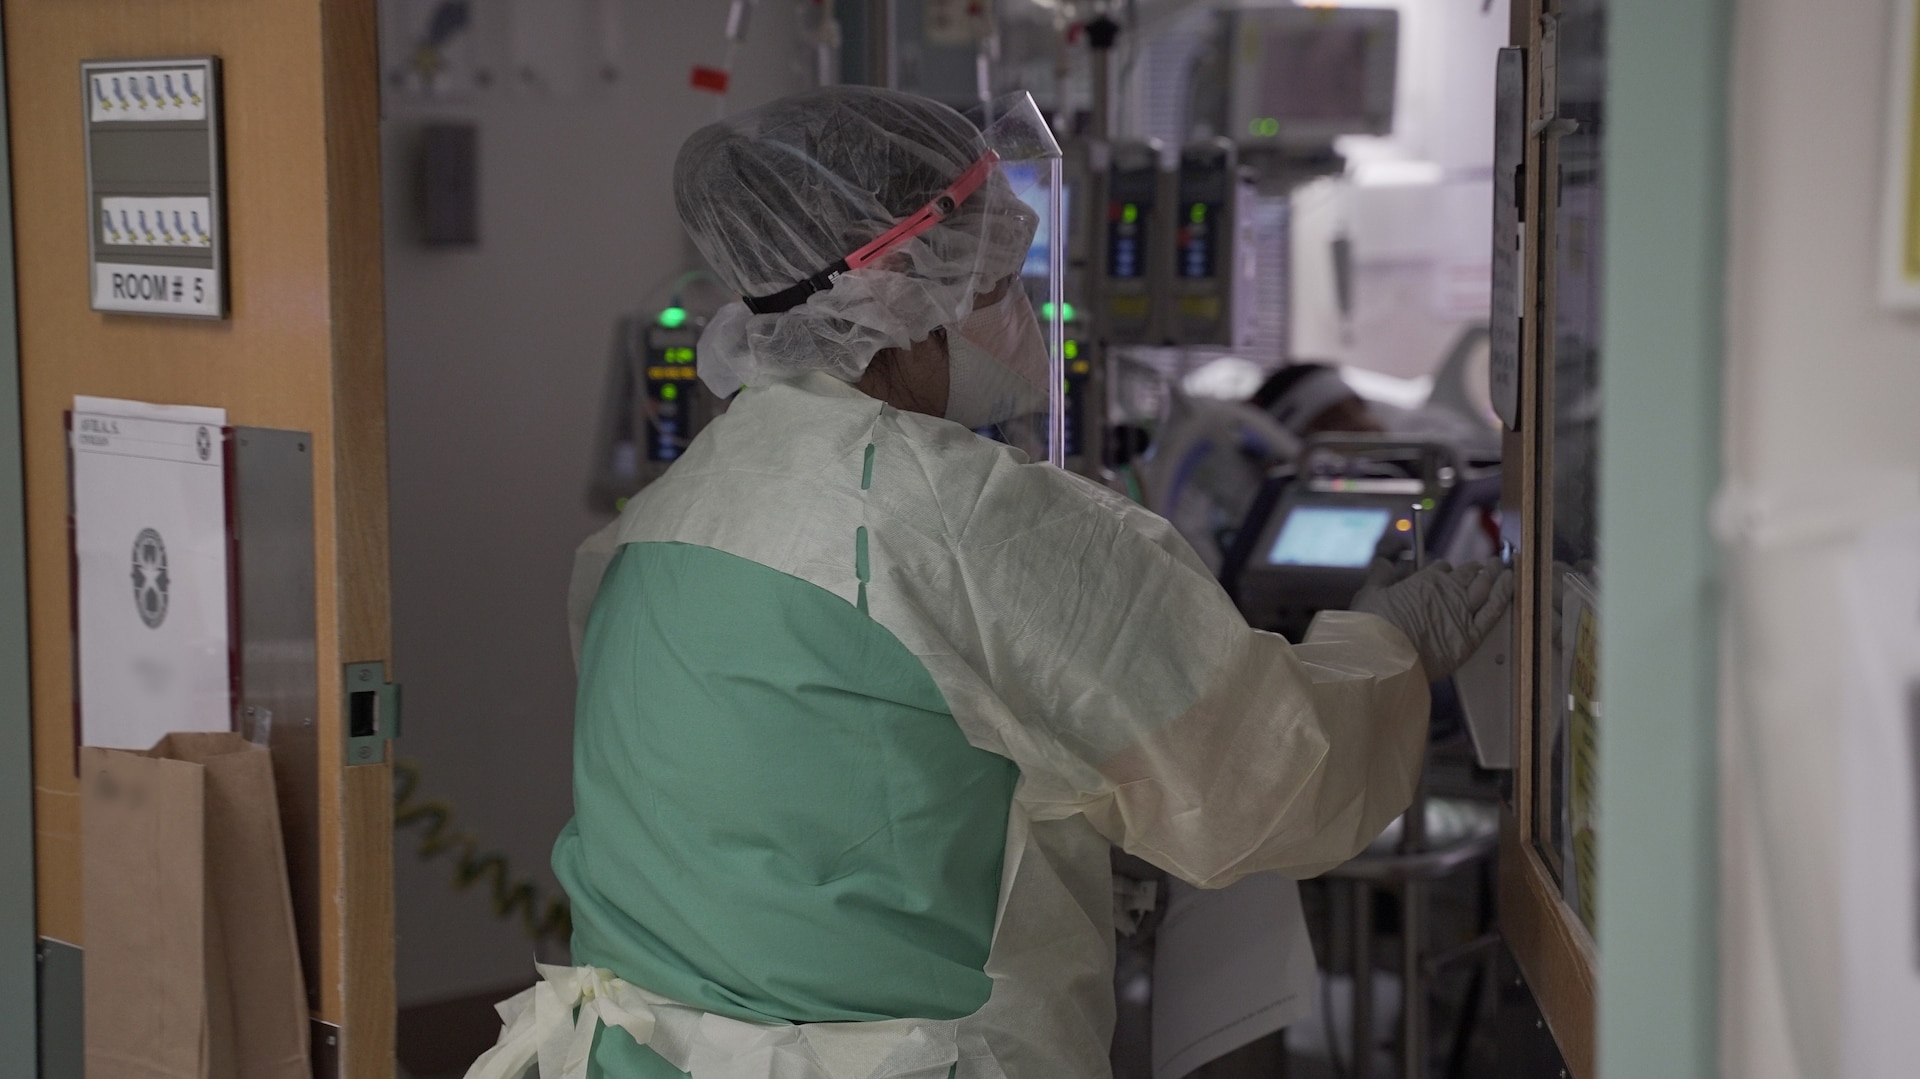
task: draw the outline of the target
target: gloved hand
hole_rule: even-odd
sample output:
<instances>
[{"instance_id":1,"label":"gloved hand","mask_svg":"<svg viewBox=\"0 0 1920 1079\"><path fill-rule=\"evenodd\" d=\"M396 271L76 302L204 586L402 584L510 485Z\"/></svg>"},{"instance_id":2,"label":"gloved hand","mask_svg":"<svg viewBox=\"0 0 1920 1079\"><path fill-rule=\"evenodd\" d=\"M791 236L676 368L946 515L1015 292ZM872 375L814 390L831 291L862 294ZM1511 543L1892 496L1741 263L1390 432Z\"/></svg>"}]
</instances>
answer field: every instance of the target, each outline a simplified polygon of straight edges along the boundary
<instances>
[{"instance_id":1,"label":"gloved hand","mask_svg":"<svg viewBox=\"0 0 1920 1079\"><path fill-rule=\"evenodd\" d=\"M1511 603L1514 586L1512 572L1493 562L1474 562L1455 568L1441 561L1397 582L1394 564L1377 558L1364 585L1353 601L1350 609L1380 616L1398 629L1413 643L1429 681L1448 677L1471 657Z\"/></svg>"}]
</instances>

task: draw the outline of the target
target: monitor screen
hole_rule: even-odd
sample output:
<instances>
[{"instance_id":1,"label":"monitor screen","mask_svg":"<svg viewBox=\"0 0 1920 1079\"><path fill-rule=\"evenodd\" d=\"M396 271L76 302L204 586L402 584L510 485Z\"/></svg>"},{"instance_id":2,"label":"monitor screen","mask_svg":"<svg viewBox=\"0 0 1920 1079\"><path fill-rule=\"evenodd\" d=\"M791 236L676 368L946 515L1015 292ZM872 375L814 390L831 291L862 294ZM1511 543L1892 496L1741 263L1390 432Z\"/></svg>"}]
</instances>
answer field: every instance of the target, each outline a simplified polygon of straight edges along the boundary
<instances>
[{"instance_id":1,"label":"monitor screen","mask_svg":"<svg viewBox=\"0 0 1920 1079\"><path fill-rule=\"evenodd\" d=\"M1362 568L1369 564L1393 516L1387 508L1303 505L1294 507L1288 515L1268 556L1268 564L1348 568Z\"/></svg>"},{"instance_id":2,"label":"monitor screen","mask_svg":"<svg viewBox=\"0 0 1920 1079\"><path fill-rule=\"evenodd\" d=\"M1398 11L1382 8L1326 8L1283 6L1252 9L1241 15L1241 39L1232 80L1231 121L1240 138L1311 144L1348 134L1390 134L1397 72Z\"/></svg>"},{"instance_id":3,"label":"monitor screen","mask_svg":"<svg viewBox=\"0 0 1920 1079\"><path fill-rule=\"evenodd\" d=\"M1022 271L1023 278L1047 278L1053 230L1046 181L1051 168L1044 162L1019 161L1003 163L1002 169L1016 193L1038 216L1039 222ZM1070 220L1069 200L1072 190L1063 187L1061 203L1064 215Z\"/></svg>"},{"instance_id":4,"label":"monitor screen","mask_svg":"<svg viewBox=\"0 0 1920 1079\"><path fill-rule=\"evenodd\" d=\"M1367 60L1374 41L1374 29L1361 23L1337 24L1326 20L1325 25L1291 26L1269 32L1266 41L1267 50L1260 87L1261 100L1284 126L1288 121L1351 121L1367 116Z\"/></svg>"}]
</instances>

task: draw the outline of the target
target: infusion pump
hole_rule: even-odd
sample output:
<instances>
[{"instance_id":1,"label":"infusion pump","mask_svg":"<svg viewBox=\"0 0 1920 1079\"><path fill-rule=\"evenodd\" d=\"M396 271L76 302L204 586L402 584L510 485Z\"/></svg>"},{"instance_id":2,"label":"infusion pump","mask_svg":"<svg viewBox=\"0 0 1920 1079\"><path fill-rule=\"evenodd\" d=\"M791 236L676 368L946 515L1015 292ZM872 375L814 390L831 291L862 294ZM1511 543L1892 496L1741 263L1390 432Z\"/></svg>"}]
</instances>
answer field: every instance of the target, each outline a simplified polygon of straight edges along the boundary
<instances>
[{"instance_id":1,"label":"infusion pump","mask_svg":"<svg viewBox=\"0 0 1920 1079\"><path fill-rule=\"evenodd\" d=\"M589 501L601 512L618 512L628 498L662 474L721 409L721 401L696 377L695 349L702 325L675 306L655 316L622 318L616 329L610 360L609 379Z\"/></svg>"}]
</instances>

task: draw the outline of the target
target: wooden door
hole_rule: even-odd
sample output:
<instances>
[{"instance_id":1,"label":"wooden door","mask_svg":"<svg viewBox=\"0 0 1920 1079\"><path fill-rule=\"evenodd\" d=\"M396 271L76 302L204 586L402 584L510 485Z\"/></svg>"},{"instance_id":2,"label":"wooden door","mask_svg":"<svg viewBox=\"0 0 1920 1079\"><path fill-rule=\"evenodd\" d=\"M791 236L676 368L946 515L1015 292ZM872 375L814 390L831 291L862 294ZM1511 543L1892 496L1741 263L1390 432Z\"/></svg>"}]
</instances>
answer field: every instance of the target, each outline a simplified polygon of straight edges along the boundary
<instances>
[{"instance_id":1,"label":"wooden door","mask_svg":"<svg viewBox=\"0 0 1920 1079\"><path fill-rule=\"evenodd\" d=\"M316 1060L337 1055L338 1074L362 1077L392 1074L394 1017L390 775L384 763L347 767L340 670L347 664L389 658L387 506L375 0L3 0L16 252L28 545L38 926L41 937L85 948L80 911L80 821L74 757L74 668L64 414L77 394L226 408L233 425L295 430L311 434L318 746L318 951ZM218 322L105 314L91 311L80 67L83 60L209 56L221 59L230 315Z\"/></svg>"}]
</instances>

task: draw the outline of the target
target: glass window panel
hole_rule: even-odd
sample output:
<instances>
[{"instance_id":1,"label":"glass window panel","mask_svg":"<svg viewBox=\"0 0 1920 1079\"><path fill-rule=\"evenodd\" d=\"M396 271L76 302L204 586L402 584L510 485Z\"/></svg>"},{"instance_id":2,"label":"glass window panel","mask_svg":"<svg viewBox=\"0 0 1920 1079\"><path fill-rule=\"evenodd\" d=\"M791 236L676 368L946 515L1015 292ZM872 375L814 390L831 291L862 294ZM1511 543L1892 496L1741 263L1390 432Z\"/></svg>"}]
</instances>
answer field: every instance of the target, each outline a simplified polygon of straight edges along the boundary
<instances>
[{"instance_id":1,"label":"glass window panel","mask_svg":"<svg viewBox=\"0 0 1920 1079\"><path fill-rule=\"evenodd\" d=\"M1549 141L1544 196L1552 201L1550 379L1542 460L1551 508L1544 529L1545 554L1552 559L1552 587L1543 593L1539 684L1545 689L1535 747L1535 839L1539 852L1558 877L1564 898L1592 931L1593 923L1596 756L1599 719L1598 655L1599 579L1598 477L1603 347L1601 328L1602 209L1604 188L1604 0L1568 0L1558 6L1557 122Z\"/></svg>"}]
</instances>

